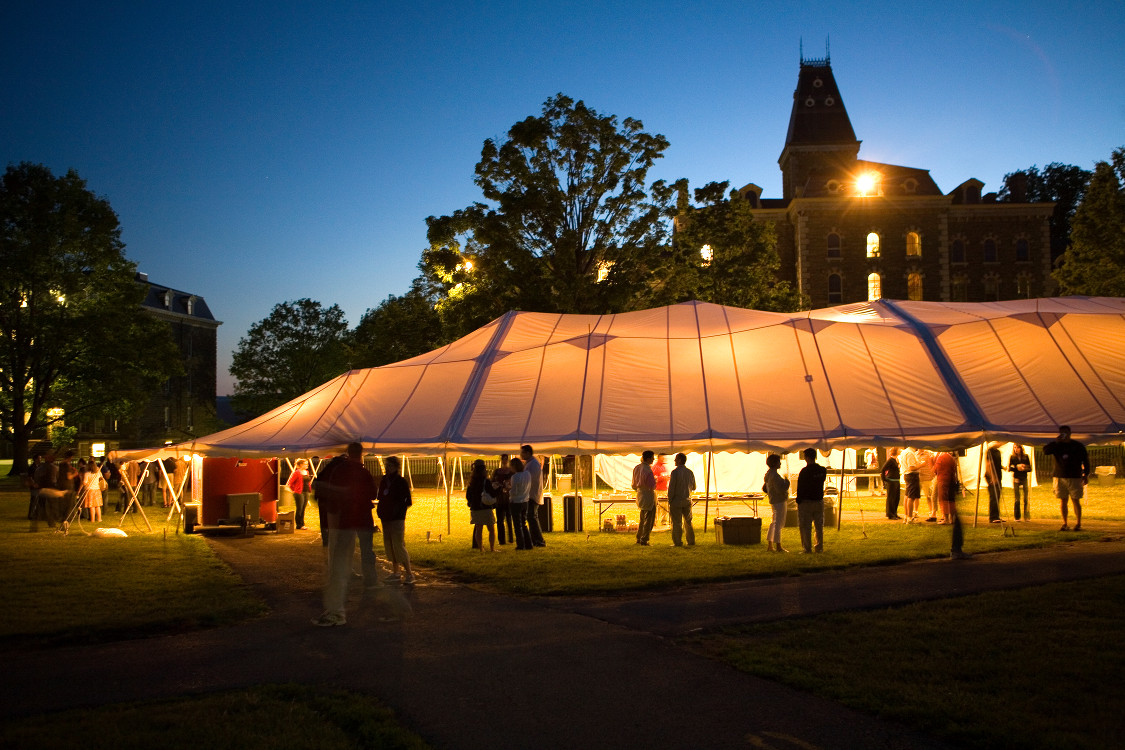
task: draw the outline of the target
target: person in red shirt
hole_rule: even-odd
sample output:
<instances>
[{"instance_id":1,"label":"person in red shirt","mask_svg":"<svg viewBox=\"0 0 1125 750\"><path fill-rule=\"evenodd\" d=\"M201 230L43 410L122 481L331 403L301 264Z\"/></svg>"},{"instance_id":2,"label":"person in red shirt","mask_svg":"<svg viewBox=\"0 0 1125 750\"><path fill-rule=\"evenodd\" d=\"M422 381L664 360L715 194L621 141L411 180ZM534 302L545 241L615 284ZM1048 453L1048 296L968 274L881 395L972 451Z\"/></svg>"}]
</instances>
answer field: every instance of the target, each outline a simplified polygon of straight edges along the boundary
<instances>
[{"instance_id":1,"label":"person in red shirt","mask_svg":"<svg viewBox=\"0 0 1125 750\"><path fill-rule=\"evenodd\" d=\"M942 523L952 524L951 559L966 559L971 556L962 551L963 539L963 532L955 504L958 491L957 460L952 453L942 452L937 454L933 460L934 484L934 495L940 505L943 516Z\"/></svg>"}]
</instances>

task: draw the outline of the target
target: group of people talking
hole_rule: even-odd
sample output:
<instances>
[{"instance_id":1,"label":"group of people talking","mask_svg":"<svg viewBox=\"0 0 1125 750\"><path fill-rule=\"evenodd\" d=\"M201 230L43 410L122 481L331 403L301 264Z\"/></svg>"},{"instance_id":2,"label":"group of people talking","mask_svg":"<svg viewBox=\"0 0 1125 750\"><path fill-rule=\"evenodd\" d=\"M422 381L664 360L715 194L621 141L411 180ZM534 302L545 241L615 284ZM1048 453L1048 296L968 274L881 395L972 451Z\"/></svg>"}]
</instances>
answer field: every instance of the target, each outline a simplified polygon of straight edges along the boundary
<instances>
[{"instance_id":1,"label":"group of people talking","mask_svg":"<svg viewBox=\"0 0 1125 750\"><path fill-rule=\"evenodd\" d=\"M546 545L539 519L539 507L544 502L542 464L535 454L532 445L522 445L518 459L504 454L499 457L499 466L490 475L482 458L474 460L466 490L466 499L472 526L472 548L484 551L484 531L488 532L488 549L494 553L498 544L514 543L517 550L529 550Z\"/></svg>"}]
</instances>

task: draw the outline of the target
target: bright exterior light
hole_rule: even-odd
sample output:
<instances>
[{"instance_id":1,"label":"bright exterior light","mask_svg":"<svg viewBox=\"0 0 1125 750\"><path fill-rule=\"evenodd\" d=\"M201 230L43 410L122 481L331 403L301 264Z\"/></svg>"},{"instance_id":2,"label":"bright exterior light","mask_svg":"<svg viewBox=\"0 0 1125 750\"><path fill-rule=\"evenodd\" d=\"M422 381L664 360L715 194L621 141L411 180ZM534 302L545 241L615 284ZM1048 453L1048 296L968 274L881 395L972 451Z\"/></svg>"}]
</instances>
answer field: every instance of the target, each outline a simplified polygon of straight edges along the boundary
<instances>
[{"instance_id":1,"label":"bright exterior light","mask_svg":"<svg viewBox=\"0 0 1125 750\"><path fill-rule=\"evenodd\" d=\"M713 248L708 244L706 244L700 248L700 253L702 260L702 262L705 267L710 265L713 259Z\"/></svg>"},{"instance_id":2,"label":"bright exterior light","mask_svg":"<svg viewBox=\"0 0 1125 750\"><path fill-rule=\"evenodd\" d=\"M858 195L863 196L867 196L873 194L878 184L878 179L876 174L871 172L867 172L860 175L856 181L856 190Z\"/></svg>"},{"instance_id":3,"label":"bright exterior light","mask_svg":"<svg viewBox=\"0 0 1125 750\"><path fill-rule=\"evenodd\" d=\"M598 263L596 281L599 283L604 282L607 278L613 266L613 261L602 261Z\"/></svg>"},{"instance_id":4,"label":"bright exterior light","mask_svg":"<svg viewBox=\"0 0 1125 750\"><path fill-rule=\"evenodd\" d=\"M471 272L474 266L472 260L465 260L463 266L465 271Z\"/></svg>"},{"instance_id":5,"label":"bright exterior light","mask_svg":"<svg viewBox=\"0 0 1125 750\"><path fill-rule=\"evenodd\" d=\"M91 455L94 457L101 457L105 455L106 449L105 443L93 443L91 446Z\"/></svg>"}]
</instances>

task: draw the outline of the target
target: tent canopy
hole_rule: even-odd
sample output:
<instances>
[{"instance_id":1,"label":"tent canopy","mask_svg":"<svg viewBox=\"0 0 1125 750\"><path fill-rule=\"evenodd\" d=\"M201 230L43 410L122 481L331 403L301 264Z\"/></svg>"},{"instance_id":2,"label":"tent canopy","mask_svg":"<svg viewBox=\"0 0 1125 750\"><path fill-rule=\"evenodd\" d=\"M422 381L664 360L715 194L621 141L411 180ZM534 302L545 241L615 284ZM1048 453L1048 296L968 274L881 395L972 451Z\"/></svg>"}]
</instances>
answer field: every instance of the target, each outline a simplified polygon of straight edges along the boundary
<instances>
[{"instance_id":1,"label":"tent canopy","mask_svg":"<svg viewBox=\"0 0 1125 750\"><path fill-rule=\"evenodd\" d=\"M772 313L694 302L636 312L600 316L512 312L436 351L391 365L347 372L265 415L218 433L164 449L160 453L242 456L327 455L357 440L372 454L506 454L526 442L542 453L578 454L695 451L752 451L909 444L951 449L993 440L1041 443L1054 438L1059 424L1071 424L1075 437L1090 442L1120 442L1125 416L1125 299L1072 297L985 303L878 301L796 313Z\"/></svg>"}]
</instances>

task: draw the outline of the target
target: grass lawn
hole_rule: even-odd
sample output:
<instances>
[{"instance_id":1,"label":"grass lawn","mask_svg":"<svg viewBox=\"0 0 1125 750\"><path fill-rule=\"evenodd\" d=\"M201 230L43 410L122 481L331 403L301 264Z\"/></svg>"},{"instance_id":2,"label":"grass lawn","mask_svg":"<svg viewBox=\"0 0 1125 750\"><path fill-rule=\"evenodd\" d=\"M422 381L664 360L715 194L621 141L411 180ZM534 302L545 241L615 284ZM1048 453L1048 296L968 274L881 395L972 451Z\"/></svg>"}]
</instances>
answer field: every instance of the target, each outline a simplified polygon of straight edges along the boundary
<instances>
[{"instance_id":1,"label":"grass lawn","mask_svg":"<svg viewBox=\"0 0 1125 750\"><path fill-rule=\"evenodd\" d=\"M29 533L26 490L14 491L9 479L0 492L0 585L5 593L4 607L0 608L0 644L8 647L83 643L172 632L238 621L265 613L264 605L254 597L228 567L216 558L203 538L179 534L156 523L152 534L126 521L127 538L104 539L88 536L75 527L65 536L41 525L38 533ZM102 526L112 526L116 517L109 518ZM83 521L88 532L95 526Z\"/></svg>"},{"instance_id":2,"label":"grass lawn","mask_svg":"<svg viewBox=\"0 0 1125 750\"><path fill-rule=\"evenodd\" d=\"M702 582L789 575L861 565L877 565L949 555L950 527L924 523L907 525L885 521L883 497L846 497L841 530L825 529L825 554L812 556L766 554L764 545L742 546L717 545L712 523L702 532L702 504L695 507L696 548L673 548L667 529L653 534L651 547L638 547L632 533L598 531L596 509L588 503L584 510L584 533L562 533L562 508L554 506L554 533L547 534L548 548L519 554L509 544L494 554L470 550L470 521L462 493L454 494L450 511L452 535L446 533L445 495L416 488L413 506L407 518L407 547L416 565L443 570L464 581L486 584L511 593L526 594L568 595L659 588ZM1033 522L1013 524L1016 537L1000 525L987 524L987 497L983 503L984 515L976 527L972 527L972 500L961 503L965 530L965 549L973 553L1042 546L1097 538L1125 530L1125 482L1111 488L1091 487L1084 514L1086 531L1059 533L1059 507L1048 485L1032 489ZM725 503L716 510L712 505L711 520L717 515L752 515L752 510L741 503ZM783 529L783 545L795 552L801 548L797 528ZM637 509L630 503L615 506L605 517L621 512L636 521ZM768 526L769 506L761 503L759 510Z\"/></svg>"},{"instance_id":3,"label":"grass lawn","mask_svg":"<svg viewBox=\"0 0 1125 750\"><path fill-rule=\"evenodd\" d=\"M1110 577L978 595L876 611L843 613L728 629L719 633L684 640L684 644L746 671L893 720L947 740L960 747L1104 748L1125 746L1125 683L1120 678L1125 666L1125 576Z\"/></svg>"},{"instance_id":4,"label":"grass lawn","mask_svg":"<svg viewBox=\"0 0 1125 750\"><path fill-rule=\"evenodd\" d=\"M319 750L323 748L367 748L423 750L429 746L419 737L400 726L390 711L371 698L353 693L294 685L268 685L248 689L154 702L119 704L3 722L0 726L0 747L25 749L73 747L88 750L108 750L161 748L165 750Z\"/></svg>"}]
</instances>

